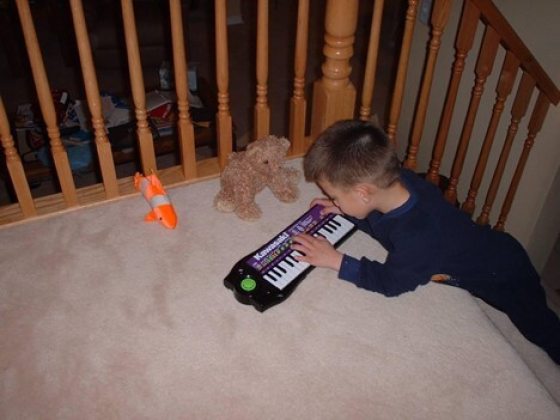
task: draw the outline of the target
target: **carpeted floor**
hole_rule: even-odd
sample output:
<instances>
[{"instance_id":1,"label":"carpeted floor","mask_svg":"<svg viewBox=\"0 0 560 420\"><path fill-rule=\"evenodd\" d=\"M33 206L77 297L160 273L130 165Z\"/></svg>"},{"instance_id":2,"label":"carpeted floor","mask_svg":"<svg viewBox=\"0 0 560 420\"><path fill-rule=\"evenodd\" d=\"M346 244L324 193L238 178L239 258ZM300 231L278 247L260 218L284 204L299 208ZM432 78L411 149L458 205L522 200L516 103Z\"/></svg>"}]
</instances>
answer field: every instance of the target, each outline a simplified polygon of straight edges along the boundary
<instances>
[{"instance_id":1,"label":"carpeted floor","mask_svg":"<svg viewBox=\"0 0 560 420\"><path fill-rule=\"evenodd\" d=\"M267 190L257 197L265 216L255 223L240 222L234 215L219 213L212 208L212 200L218 189L218 179L168 190L179 215L179 226L174 232L142 221L149 207L140 196L0 230L0 419L111 419L115 418L156 419L361 419L427 418L559 419L560 372L541 350L526 342L517 343L526 350L514 348L517 340L503 319L494 324L473 298L460 290L433 284L393 299L369 293L337 279L333 271L314 269L287 301L263 313L238 303L221 281L237 260L264 244L302 214L318 191L312 185L301 183L301 198L294 204L279 203ZM345 252L382 259L386 253L371 239L358 232L341 246ZM299 168L300 159L290 163Z\"/></svg>"}]
</instances>

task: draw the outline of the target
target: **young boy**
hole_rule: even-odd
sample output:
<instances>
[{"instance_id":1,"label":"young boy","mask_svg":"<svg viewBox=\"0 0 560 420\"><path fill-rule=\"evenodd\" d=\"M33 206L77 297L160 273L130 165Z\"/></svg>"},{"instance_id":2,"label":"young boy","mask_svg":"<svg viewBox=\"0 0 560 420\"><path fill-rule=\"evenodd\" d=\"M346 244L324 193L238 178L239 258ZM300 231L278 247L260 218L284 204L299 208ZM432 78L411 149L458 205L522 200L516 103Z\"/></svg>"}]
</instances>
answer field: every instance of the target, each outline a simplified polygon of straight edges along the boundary
<instances>
[{"instance_id":1,"label":"young boy","mask_svg":"<svg viewBox=\"0 0 560 420\"><path fill-rule=\"evenodd\" d=\"M325 213L342 213L351 218L359 228L380 242L389 253L384 264L364 258L360 260L336 251L326 239L303 234L294 238L293 248L305 254L298 259L316 266L337 270L339 278L349 281L362 288L394 297L433 280L462 288L507 314L524 336L545 350L556 363L560 365L560 319L548 308L539 277L522 246L511 236L474 223L468 215L447 202L437 187L408 170L402 169L385 133L366 122L348 120L336 123L323 132L310 149L304 160L305 180L316 182L328 198L315 199L312 204L323 204Z\"/></svg>"}]
</instances>

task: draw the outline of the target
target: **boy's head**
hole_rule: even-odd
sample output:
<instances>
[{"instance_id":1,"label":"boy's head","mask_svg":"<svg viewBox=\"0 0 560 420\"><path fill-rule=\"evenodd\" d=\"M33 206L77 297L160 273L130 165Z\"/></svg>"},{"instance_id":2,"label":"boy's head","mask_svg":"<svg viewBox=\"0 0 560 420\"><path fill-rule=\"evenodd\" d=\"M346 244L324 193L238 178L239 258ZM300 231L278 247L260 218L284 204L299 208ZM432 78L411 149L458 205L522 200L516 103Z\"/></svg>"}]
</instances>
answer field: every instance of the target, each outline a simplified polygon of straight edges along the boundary
<instances>
[{"instance_id":1,"label":"boy's head","mask_svg":"<svg viewBox=\"0 0 560 420\"><path fill-rule=\"evenodd\" d=\"M335 123L321 133L304 158L304 172L306 180L310 182L320 183L325 181L338 188L348 188L361 183L371 184L381 189L389 188L398 178L400 165L395 152L384 132L370 123L356 120L344 120Z\"/></svg>"}]
</instances>

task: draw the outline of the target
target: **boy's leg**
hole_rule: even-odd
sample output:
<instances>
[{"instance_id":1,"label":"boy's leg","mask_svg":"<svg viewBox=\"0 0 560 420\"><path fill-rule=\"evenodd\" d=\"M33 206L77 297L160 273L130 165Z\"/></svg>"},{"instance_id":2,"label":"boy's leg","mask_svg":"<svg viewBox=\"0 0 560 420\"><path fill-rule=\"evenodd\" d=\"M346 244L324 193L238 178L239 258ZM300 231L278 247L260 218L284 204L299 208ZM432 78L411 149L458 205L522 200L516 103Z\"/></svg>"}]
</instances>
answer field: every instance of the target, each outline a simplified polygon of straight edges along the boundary
<instances>
[{"instance_id":1,"label":"boy's leg","mask_svg":"<svg viewBox=\"0 0 560 420\"><path fill-rule=\"evenodd\" d=\"M485 287L470 291L492 306L506 313L512 322L527 339L544 349L556 364L560 365L560 319L547 305L545 293L540 283L540 279L536 273L514 279L500 287Z\"/></svg>"},{"instance_id":2,"label":"boy's leg","mask_svg":"<svg viewBox=\"0 0 560 420\"><path fill-rule=\"evenodd\" d=\"M506 312L512 321L526 338L538 345L545 350L556 364L560 365L560 319L547 305L545 293L539 283L535 286L526 289L526 293L519 291L516 295L519 305L515 305L515 300L510 310Z\"/></svg>"}]
</instances>

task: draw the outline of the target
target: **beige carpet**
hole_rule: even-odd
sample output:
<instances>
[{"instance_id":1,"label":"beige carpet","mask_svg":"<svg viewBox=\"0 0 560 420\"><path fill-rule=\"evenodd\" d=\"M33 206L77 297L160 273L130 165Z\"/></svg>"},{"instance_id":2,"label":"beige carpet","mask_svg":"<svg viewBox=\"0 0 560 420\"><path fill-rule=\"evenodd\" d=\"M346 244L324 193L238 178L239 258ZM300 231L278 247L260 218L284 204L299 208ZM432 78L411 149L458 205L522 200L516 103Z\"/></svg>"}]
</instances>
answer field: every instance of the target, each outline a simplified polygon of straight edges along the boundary
<instances>
[{"instance_id":1,"label":"beige carpet","mask_svg":"<svg viewBox=\"0 0 560 420\"><path fill-rule=\"evenodd\" d=\"M404 418L427 419L559 419L560 410L552 395L559 399L560 373L541 350L525 342L530 351L522 357L531 357L540 370L530 367L468 294L450 287L430 285L392 300L364 291L337 279L334 272L315 268L287 301L263 313L238 303L221 282L236 261L262 245L307 210L310 199L318 193L314 186L302 183L302 198L295 204L281 204L267 191L257 197L265 216L256 223L240 222L234 215L218 213L211 206L219 185L217 180L168 190L179 214L179 225L175 232L141 221L149 208L140 196L19 226L0 230L0 419L387 419ZM371 239L357 232L342 247L353 254L384 258L384 251ZM533 371L545 376L542 382Z\"/></svg>"}]
</instances>

